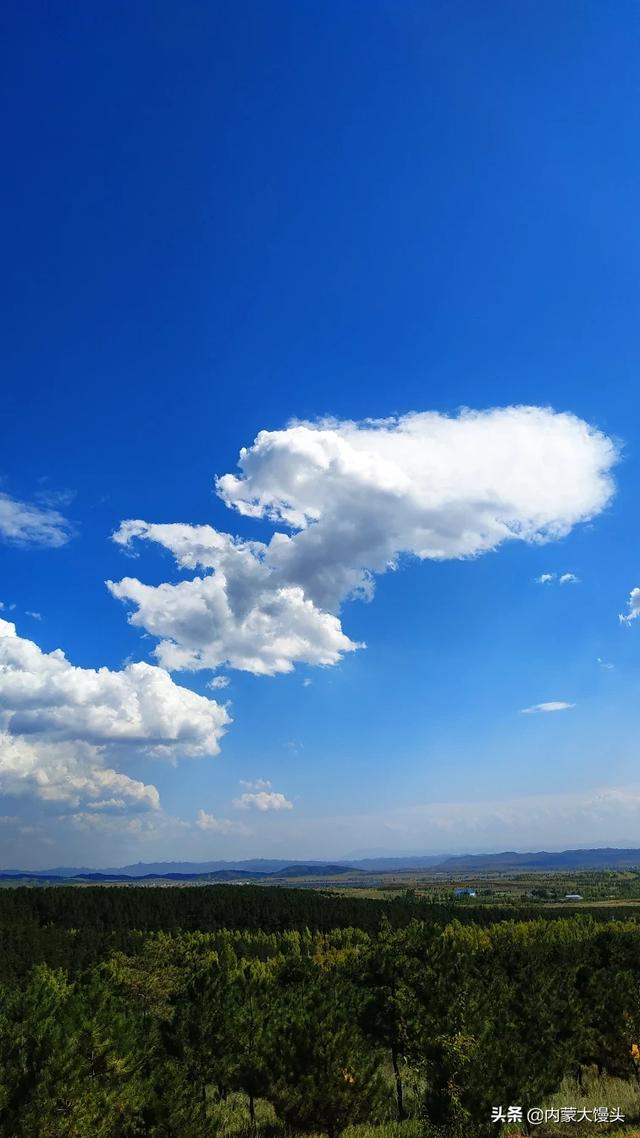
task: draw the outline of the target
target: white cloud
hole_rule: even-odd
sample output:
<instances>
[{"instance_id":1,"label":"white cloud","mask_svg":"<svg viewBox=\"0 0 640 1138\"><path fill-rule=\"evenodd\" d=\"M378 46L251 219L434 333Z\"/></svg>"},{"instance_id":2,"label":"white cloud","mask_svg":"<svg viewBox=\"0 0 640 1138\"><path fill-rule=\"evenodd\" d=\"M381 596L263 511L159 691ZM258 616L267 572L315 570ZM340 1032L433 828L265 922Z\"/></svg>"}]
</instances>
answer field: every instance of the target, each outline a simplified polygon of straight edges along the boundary
<instances>
[{"instance_id":1,"label":"white cloud","mask_svg":"<svg viewBox=\"0 0 640 1138\"><path fill-rule=\"evenodd\" d=\"M576 704L559 701L551 701L537 704L520 710L522 714L549 713L561 711L573 708Z\"/></svg>"},{"instance_id":2,"label":"white cloud","mask_svg":"<svg viewBox=\"0 0 640 1138\"><path fill-rule=\"evenodd\" d=\"M614 491L609 471L618 456L613 442L574 416L531 406L478 412L465 411L454 418L428 412L380 422L299 423L281 431L262 431L251 448L240 451L241 476L225 475L217 483L221 498L244 515L269 518L303 532L293 541L279 540L275 560L287 567L315 601L330 610L353 589L371 592L370 572L381 572L396 564L398 556L408 552L424 560L463 557L489 551L508 539L539 541L560 537L604 508Z\"/></svg>"},{"instance_id":3,"label":"white cloud","mask_svg":"<svg viewBox=\"0 0 640 1138\"><path fill-rule=\"evenodd\" d=\"M599 657L598 656L597 663L604 669L609 670L613 670L616 666L612 663L606 661Z\"/></svg>"},{"instance_id":4,"label":"white cloud","mask_svg":"<svg viewBox=\"0 0 640 1138\"><path fill-rule=\"evenodd\" d=\"M342 631L338 617L320 610L305 594L301 586L283 583L265 560L266 547L260 543L238 541L207 526L149 525L143 522L128 522L114 535L117 542L128 547L134 537L154 541L171 550L182 568L201 567L215 572L173 585L168 583L152 588L129 576L116 583L106 582L113 596L137 606L128 620L161 640L155 652L160 663L170 670L216 668L224 664L256 674L272 675L291 671L296 661L324 665L336 663L343 653L358 648Z\"/></svg>"},{"instance_id":5,"label":"white cloud","mask_svg":"<svg viewBox=\"0 0 640 1138\"><path fill-rule=\"evenodd\" d=\"M375 574L397 568L403 555L430 561L478 556L512 539L540 543L559 538L606 507L614 491L610 471L618 456L614 442L575 416L535 407L514 407L449 416L422 412L384 421L297 423L279 431L261 431L253 445L240 451L240 475L227 474L216 481L221 500L243 515L283 525L289 532L276 531L268 542L242 541L205 526L124 521L113 539L127 550L138 539L156 542L172 552L180 568L197 574L193 579L151 587L132 577L108 585L113 595L136 606L129 620L160 640L155 653L168 669L234 667L264 675L290 671L297 662L331 665L358 646L342 630L338 614L347 597L372 598Z\"/></svg>"},{"instance_id":6,"label":"white cloud","mask_svg":"<svg viewBox=\"0 0 640 1138\"><path fill-rule=\"evenodd\" d=\"M246 790L269 790L272 784L270 780L260 778L255 780L248 780L240 779L240 785L244 786Z\"/></svg>"},{"instance_id":7,"label":"white cloud","mask_svg":"<svg viewBox=\"0 0 640 1138\"><path fill-rule=\"evenodd\" d=\"M242 823L223 818L219 818L200 809L197 814L196 825L200 830L214 832L220 834L225 834L242 833L246 834L250 832Z\"/></svg>"},{"instance_id":8,"label":"white cloud","mask_svg":"<svg viewBox=\"0 0 640 1138\"><path fill-rule=\"evenodd\" d=\"M619 619L621 623L629 623L635 619L640 615L640 587L636 587L631 590L628 602L628 612L625 614L619 614Z\"/></svg>"},{"instance_id":9,"label":"white cloud","mask_svg":"<svg viewBox=\"0 0 640 1138\"><path fill-rule=\"evenodd\" d=\"M76 830L89 833L104 832L120 837L124 833L133 834L137 836L143 832L143 826L141 820L138 816L132 817L112 817L97 815L87 811L79 811L69 815L68 823Z\"/></svg>"},{"instance_id":10,"label":"white cloud","mask_svg":"<svg viewBox=\"0 0 640 1138\"><path fill-rule=\"evenodd\" d=\"M151 756L172 759L179 755L216 755L219 750L219 740L230 720L227 711L217 703L176 684L164 669L142 662L129 664L119 672L104 667L96 670L72 666L59 648L47 655L32 641L19 637L13 624L0 619L0 709L12 734L45 734L49 739L62 740L77 738L96 744L132 743L141 746Z\"/></svg>"},{"instance_id":11,"label":"white cloud","mask_svg":"<svg viewBox=\"0 0 640 1138\"><path fill-rule=\"evenodd\" d=\"M14 795L29 794L45 802L75 807L81 804L92 805L102 804L105 809L141 810L156 809L160 802L156 787L105 766L105 756L102 749L79 740L69 740L63 743L0 731L0 793Z\"/></svg>"},{"instance_id":12,"label":"white cloud","mask_svg":"<svg viewBox=\"0 0 640 1138\"><path fill-rule=\"evenodd\" d=\"M42 615L38 612L26 610L25 615L29 617L38 621L42 621Z\"/></svg>"},{"instance_id":13,"label":"white cloud","mask_svg":"<svg viewBox=\"0 0 640 1138\"><path fill-rule=\"evenodd\" d=\"M58 547L67 543L74 534L70 523L58 509L26 502L16 499L4 492L0 492L0 537L9 542L20 545L39 545L53 547Z\"/></svg>"},{"instance_id":14,"label":"white cloud","mask_svg":"<svg viewBox=\"0 0 640 1138\"><path fill-rule=\"evenodd\" d=\"M580 579L572 572L566 572L562 574L552 573L547 572L534 579L536 583L544 585L556 582L561 585L570 584L575 584L580 583Z\"/></svg>"},{"instance_id":15,"label":"white cloud","mask_svg":"<svg viewBox=\"0 0 640 1138\"><path fill-rule=\"evenodd\" d=\"M261 812L274 811L289 810L293 809L293 803L288 800L282 793L263 790L253 793L244 793L239 797L233 799L233 806L237 809L244 810L255 809Z\"/></svg>"},{"instance_id":16,"label":"white cloud","mask_svg":"<svg viewBox=\"0 0 640 1138\"><path fill-rule=\"evenodd\" d=\"M226 688L230 682L229 677L222 675L217 675L206 685L213 690L218 690Z\"/></svg>"},{"instance_id":17,"label":"white cloud","mask_svg":"<svg viewBox=\"0 0 640 1138\"><path fill-rule=\"evenodd\" d=\"M219 750L219 740L230 720L227 710L216 703L175 684L166 671L145 663L131 664L120 671L74 667L59 648L47 655L33 642L18 636L14 625L0 618L0 791L7 793L31 792L41 799L75 805L84 802L109 808L158 807L158 790L116 769L135 756L175 761L181 757L215 755Z\"/></svg>"},{"instance_id":18,"label":"white cloud","mask_svg":"<svg viewBox=\"0 0 640 1138\"><path fill-rule=\"evenodd\" d=\"M151 811L128 814L103 808L102 804L86 803L83 809L64 815L61 819L66 827L70 825L76 831L89 834L95 838L108 837L109 858L113 856L114 842L121 865L129 859L122 849L122 841L132 838L143 847L155 846L160 852L166 853L167 843L173 843L173 848L180 852L182 847L194 832L194 822L168 814L161 808ZM48 820L51 829L55 830L56 819Z\"/></svg>"}]
</instances>

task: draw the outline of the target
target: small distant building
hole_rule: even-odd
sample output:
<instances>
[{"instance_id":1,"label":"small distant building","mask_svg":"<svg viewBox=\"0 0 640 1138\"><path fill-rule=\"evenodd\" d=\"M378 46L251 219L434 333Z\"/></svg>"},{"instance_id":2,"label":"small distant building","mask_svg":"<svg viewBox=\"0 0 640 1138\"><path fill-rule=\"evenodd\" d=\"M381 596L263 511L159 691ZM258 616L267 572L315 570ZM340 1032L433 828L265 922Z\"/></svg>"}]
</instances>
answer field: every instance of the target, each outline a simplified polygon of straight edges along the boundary
<instances>
[{"instance_id":1,"label":"small distant building","mask_svg":"<svg viewBox=\"0 0 640 1138\"><path fill-rule=\"evenodd\" d=\"M460 887L462 888L455 888L453 894L454 898L473 897L475 898L477 894L476 890L472 888Z\"/></svg>"},{"instance_id":2,"label":"small distant building","mask_svg":"<svg viewBox=\"0 0 640 1138\"><path fill-rule=\"evenodd\" d=\"M576 893L569 893L564 896L564 901L579 901L583 900L583 896Z\"/></svg>"}]
</instances>

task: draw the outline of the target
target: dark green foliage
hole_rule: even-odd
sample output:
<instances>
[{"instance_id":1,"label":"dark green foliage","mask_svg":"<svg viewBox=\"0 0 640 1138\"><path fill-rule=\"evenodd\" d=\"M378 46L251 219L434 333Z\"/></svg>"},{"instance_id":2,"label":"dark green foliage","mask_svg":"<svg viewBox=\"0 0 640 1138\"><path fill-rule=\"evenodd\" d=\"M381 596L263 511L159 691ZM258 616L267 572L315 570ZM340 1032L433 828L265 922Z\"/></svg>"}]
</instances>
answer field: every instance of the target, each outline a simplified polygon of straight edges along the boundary
<instances>
[{"instance_id":1,"label":"dark green foliage","mask_svg":"<svg viewBox=\"0 0 640 1138\"><path fill-rule=\"evenodd\" d=\"M270 1092L279 1115L297 1131L324 1131L333 1138L347 1125L375 1118L383 1102L385 1089L380 1073L380 1061L375 1049L368 1045L358 1024L361 1007L360 993L338 972L320 970L296 991L281 993L276 1018L280 1043L279 1053L275 1053L275 1075Z\"/></svg>"},{"instance_id":2,"label":"dark green foliage","mask_svg":"<svg viewBox=\"0 0 640 1138\"><path fill-rule=\"evenodd\" d=\"M403 898L388 904L287 890L222 887L213 889L17 889L0 894L0 918L4 928L0 956L0 1138L211 1138L228 1104L242 1102L248 1132L337 1135L350 1124L408 1118L449 1138L489 1134L492 1105L537 1106L589 1064L627 1079L638 1073L631 1046L640 1043L640 927L633 922L598 922L588 917L496 922L442 921L444 909Z\"/></svg>"},{"instance_id":3,"label":"dark green foliage","mask_svg":"<svg viewBox=\"0 0 640 1138\"><path fill-rule=\"evenodd\" d=\"M75 972L107 957L113 951L135 952L145 932L212 932L228 928L253 932L280 932L286 930L328 932L335 929L357 928L373 935L385 920L392 931L405 928L414 921L441 928L454 920L489 927L504 919L524 921L540 918L539 907L468 906L450 901L432 901L407 891L391 900L378 900L349 895L335 895L313 890L245 885L221 885L184 887L104 886L17 887L0 889L0 981L24 975L37 962ZM589 913L594 920L608 922L614 918L630 921L629 910L612 906ZM547 921L566 920L565 910L545 911Z\"/></svg>"}]
</instances>

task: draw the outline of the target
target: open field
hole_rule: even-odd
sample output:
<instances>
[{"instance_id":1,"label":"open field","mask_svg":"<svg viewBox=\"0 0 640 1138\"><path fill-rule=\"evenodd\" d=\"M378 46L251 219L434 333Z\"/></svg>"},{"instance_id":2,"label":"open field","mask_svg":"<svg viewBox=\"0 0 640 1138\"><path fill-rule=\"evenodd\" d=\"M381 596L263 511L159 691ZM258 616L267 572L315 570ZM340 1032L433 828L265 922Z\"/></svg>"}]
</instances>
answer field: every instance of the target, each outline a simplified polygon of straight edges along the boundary
<instances>
[{"instance_id":1,"label":"open field","mask_svg":"<svg viewBox=\"0 0 640 1138\"><path fill-rule=\"evenodd\" d=\"M574 870L548 869L503 872L487 871L453 873L449 870L408 869L370 872L339 866L315 867L311 873L294 864L289 871L281 870L276 873L244 872L239 870L205 873L136 876L81 873L65 877L8 873L0 874L0 887L61 885L76 886L192 887L218 884L253 885L327 891L375 899L392 898L406 893L435 902L444 903L452 900L456 889L468 890L476 895L455 898L458 906L515 905L562 906L566 908L611 903L629 905L640 904L640 868ZM567 895L578 895L580 900L567 900Z\"/></svg>"},{"instance_id":2,"label":"open field","mask_svg":"<svg viewBox=\"0 0 640 1138\"><path fill-rule=\"evenodd\" d=\"M339 888L370 897L393 896L403 891L409 891L422 898L439 902L451 901L456 889L475 890L476 896L456 897L456 904L462 907L535 905L543 909L560 906L568 910L594 906L605 907L612 903L632 908L640 904L640 871L626 870L593 870L568 873L560 870L502 874L486 873L453 875L436 872L430 873L409 871L381 874L376 884L366 885L360 880L356 883L347 878L341 878ZM336 888L336 880L326 879L313 882L315 887ZM580 901L564 899L571 894L580 895Z\"/></svg>"}]
</instances>

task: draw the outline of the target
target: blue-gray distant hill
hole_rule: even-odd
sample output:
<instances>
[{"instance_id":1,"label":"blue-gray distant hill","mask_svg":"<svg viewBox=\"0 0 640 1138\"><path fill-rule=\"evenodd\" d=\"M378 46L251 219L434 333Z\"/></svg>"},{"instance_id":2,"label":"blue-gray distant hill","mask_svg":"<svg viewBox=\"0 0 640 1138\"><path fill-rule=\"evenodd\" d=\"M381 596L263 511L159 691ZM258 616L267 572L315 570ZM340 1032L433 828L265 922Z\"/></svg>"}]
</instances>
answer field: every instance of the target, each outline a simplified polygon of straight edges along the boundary
<instances>
[{"instance_id":1,"label":"blue-gray distant hill","mask_svg":"<svg viewBox=\"0 0 640 1138\"><path fill-rule=\"evenodd\" d=\"M19 870L0 872L0 881L11 883L66 884L99 884L128 883L147 884L167 882L182 883L231 883L235 882L258 883L274 883L304 878L329 879L337 876L368 877L364 871L341 865L300 863L286 864L283 868L272 872L227 868L201 872L182 872L174 871L159 873L129 874L123 871L103 872L92 870L78 870L71 872L57 870L32 872Z\"/></svg>"},{"instance_id":2,"label":"blue-gray distant hill","mask_svg":"<svg viewBox=\"0 0 640 1138\"><path fill-rule=\"evenodd\" d=\"M347 875L357 875L366 872L358 867L339 864L293 863L268 875L272 877L284 877L288 878L303 877L321 877Z\"/></svg>"},{"instance_id":3,"label":"blue-gray distant hill","mask_svg":"<svg viewBox=\"0 0 640 1138\"><path fill-rule=\"evenodd\" d=\"M121 867L101 870L73 867L58 867L40 870L0 870L0 880L11 881L18 879L37 882L90 881L213 881L277 881L285 879L360 876L364 879L367 874L394 873L412 870L453 876L487 872L522 872L603 869L640 869L640 849L624 849L612 847L551 852L523 852L510 851L492 854L467 854L437 858L432 855L393 857L375 857L335 862L309 860L251 859L234 861L138 863Z\"/></svg>"},{"instance_id":4,"label":"blue-gray distant hill","mask_svg":"<svg viewBox=\"0 0 640 1138\"><path fill-rule=\"evenodd\" d=\"M567 850L560 852L550 852L520 853L512 851L503 853L453 856L431 867L433 872L441 872L454 874L493 871L503 872L520 871L614 869L640 868L640 849L603 848L599 849Z\"/></svg>"}]
</instances>

